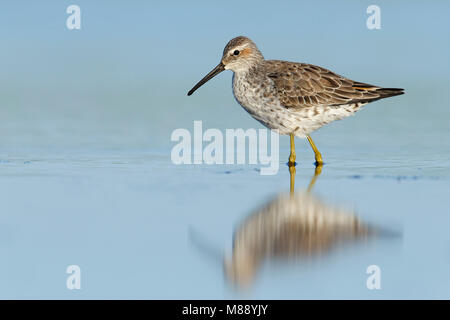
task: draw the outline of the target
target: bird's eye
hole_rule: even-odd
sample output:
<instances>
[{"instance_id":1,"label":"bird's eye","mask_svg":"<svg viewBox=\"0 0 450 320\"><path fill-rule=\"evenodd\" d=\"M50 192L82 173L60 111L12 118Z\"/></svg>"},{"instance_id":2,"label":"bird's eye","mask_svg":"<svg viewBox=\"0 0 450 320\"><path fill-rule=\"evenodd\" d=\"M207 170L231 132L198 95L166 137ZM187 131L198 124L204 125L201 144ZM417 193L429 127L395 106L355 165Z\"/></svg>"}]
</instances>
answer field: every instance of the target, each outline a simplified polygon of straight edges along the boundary
<instances>
[{"instance_id":1,"label":"bird's eye","mask_svg":"<svg viewBox=\"0 0 450 320\"><path fill-rule=\"evenodd\" d=\"M235 55L236 56L240 54L240 51L239 50L235 50L233 53L233 55Z\"/></svg>"}]
</instances>

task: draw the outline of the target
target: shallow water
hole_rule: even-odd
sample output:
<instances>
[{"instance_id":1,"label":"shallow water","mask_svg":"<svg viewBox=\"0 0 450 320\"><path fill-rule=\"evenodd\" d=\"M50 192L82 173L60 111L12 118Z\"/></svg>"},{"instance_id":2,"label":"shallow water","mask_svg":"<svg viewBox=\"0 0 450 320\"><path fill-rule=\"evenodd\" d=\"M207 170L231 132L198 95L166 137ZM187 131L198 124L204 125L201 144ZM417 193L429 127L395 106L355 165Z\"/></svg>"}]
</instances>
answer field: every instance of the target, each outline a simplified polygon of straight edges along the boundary
<instances>
[{"instance_id":1,"label":"shallow water","mask_svg":"<svg viewBox=\"0 0 450 320\"><path fill-rule=\"evenodd\" d=\"M0 298L184 298L189 299L244 298L285 299L338 298L378 299L383 298L450 298L450 144L449 44L437 30L449 30L445 24L449 3L437 1L434 7L412 3L404 15L407 2L381 3L386 23L378 33L365 29L365 4L332 5L291 3L292 9L259 6L251 27L242 18L254 7L243 7L232 22L228 16L210 18L218 10L211 4L186 14L184 5L165 6L140 3L126 9L118 4L96 4L80 1L88 20L80 33L68 33L64 28L65 8L43 1L39 7L8 4L8 16L0 16L0 31L9 50L0 51L1 61L5 61L0 78L0 256ZM224 42L244 30L253 35L269 58L291 59L319 64L355 79L392 87L404 87L407 94L368 105L354 117L333 123L312 134L326 162L310 193L312 203L319 203L332 213L339 208L379 232L341 241L339 231L324 233L301 223L286 224L286 239L298 239L305 250L287 250L282 241L266 240L271 250L262 250L260 263L251 270L251 280L243 287L231 280L224 264L233 254L233 240L248 220L281 194L289 193L290 177L286 163L289 152L288 137L280 137L280 169L277 175L261 176L257 165L174 165L170 159L172 131L178 128L193 129L193 120L202 120L204 128L261 128L233 99L230 88L231 75L225 73L188 98L185 92L218 61ZM297 138L296 193L304 193L314 175L313 154L306 142ZM75 264L81 267L81 290L66 289L66 267ZM366 285L368 265L378 265L381 270L381 290L368 290ZM274 26L264 24L269 12L287 17L280 27L286 34L273 34ZM297 236L304 227L316 242ZM32 18L44 16L46 24L34 23ZM315 12L299 19L298 12ZM282 204L276 217L285 215ZM120 24L107 24L115 16ZM204 28L202 23L210 23L215 28ZM329 12L337 13L333 24ZM173 17L183 28L165 17ZM331 46L342 48L336 51L327 50Z\"/></svg>"},{"instance_id":2,"label":"shallow water","mask_svg":"<svg viewBox=\"0 0 450 320\"><path fill-rule=\"evenodd\" d=\"M231 284L224 271L224 256L231 254L233 234L245 218L274 197L289 190L289 171L283 162L277 176L261 176L252 166L174 166L166 155L138 150L105 151L97 153L67 153L62 156L36 155L32 157L2 156L0 191L2 207L0 249L5 259L1 267L1 297L8 298L232 298L441 298L448 297L450 280L447 271L450 266L450 236L446 229L450 222L449 175L448 162L438 161L431 163L398 156L382 159L368 148L366 156L372 160L350 160L344 146L344 151L329 150L329 159L312 190L313 195L329 206L350 209L364 222L386 231L367 239L336 247L318 255L305 255L292 259L270 259L262 263L251 284L244 289ZM65 268L72 264L80 265L82 272L82 290L73 293L65 288ZM382 273L382 290L369 291L366 287L366 267L373 264L380 266ZM297 165L296 190L305 190L314 174L314 167L305 161Z\"/></svg>"}]
</instances>

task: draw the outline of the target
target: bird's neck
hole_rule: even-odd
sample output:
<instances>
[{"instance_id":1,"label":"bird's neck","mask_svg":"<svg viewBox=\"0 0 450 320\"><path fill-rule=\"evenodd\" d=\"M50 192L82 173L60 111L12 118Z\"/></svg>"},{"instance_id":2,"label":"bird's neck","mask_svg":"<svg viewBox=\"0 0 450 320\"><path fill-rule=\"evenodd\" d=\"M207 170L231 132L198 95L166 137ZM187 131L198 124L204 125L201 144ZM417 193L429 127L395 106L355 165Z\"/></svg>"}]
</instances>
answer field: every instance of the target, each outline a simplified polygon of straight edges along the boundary
<instances>
[{"instance_id":1,"label":"bird's neck","mask_svg":"<svg viewBox=\"0 0 450 320\"><path fill-rule=\"evenodd\" d=\"M250 66L246 66L246 68L242 68L234 71L235 76L239 78L245 78L249 76L253 76L257 74L263 74L264 65L263 61L258 61L249 65Z\"/></svg>"}]
</instances>

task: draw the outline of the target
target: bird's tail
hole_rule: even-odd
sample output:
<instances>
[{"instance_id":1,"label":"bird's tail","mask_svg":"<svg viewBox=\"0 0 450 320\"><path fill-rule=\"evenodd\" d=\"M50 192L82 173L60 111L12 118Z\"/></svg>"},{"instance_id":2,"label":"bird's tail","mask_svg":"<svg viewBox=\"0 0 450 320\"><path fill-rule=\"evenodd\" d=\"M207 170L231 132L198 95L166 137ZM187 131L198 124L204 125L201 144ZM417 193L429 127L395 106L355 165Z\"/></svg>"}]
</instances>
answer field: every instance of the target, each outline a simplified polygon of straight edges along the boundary
<instances>
[{"instance_id":1,"label":"bird's tail","mask_svg":"<svg viewBox=\"0 0 450 320\"><path fill-rule=\"evenodd\" d=\"M399 95L404 94L404 89L398 88L380 88L375 90L376 94L380 94L380 99L390 97Z\"/></svg>"},{"instance_id":2,"label":"bird's tail","mask_svg":"<svg viewBox=\"0 0 450 320\"><path fill-rule=\"evenodd\" d=\"M354 82L352 86L355 90L363 94L363 96L355 99L349 102L354 102L367 103L390 97L399 95L404 94L404 89L398 88L383 88L376 86L360 82Z\"/></svg>"}]
</instances>

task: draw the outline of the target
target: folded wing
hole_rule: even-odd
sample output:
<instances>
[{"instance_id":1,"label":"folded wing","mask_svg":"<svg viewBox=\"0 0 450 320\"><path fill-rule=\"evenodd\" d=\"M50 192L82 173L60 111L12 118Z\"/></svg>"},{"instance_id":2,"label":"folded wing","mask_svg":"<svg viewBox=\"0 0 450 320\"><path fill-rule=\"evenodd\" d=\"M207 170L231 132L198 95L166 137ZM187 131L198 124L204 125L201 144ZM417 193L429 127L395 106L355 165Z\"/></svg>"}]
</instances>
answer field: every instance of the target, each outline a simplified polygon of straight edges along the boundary
<instances>
[{"instance_id":1,"label":"folded wing","mask_svg":"<svg viewBox=\"0 0 450 320\"><path fill-rule=\"evenodd\" d=\"M383 88L364 83L351 80L320 67L308 64L287 62L286 61L268 60L266 66L267 76L273 80L277 95L282 105L287 108L302 108L323 105L335 106L358 103L366 103L392 96L403 94L403 89L391 88Z\"/></svg>"}]
</instances>

